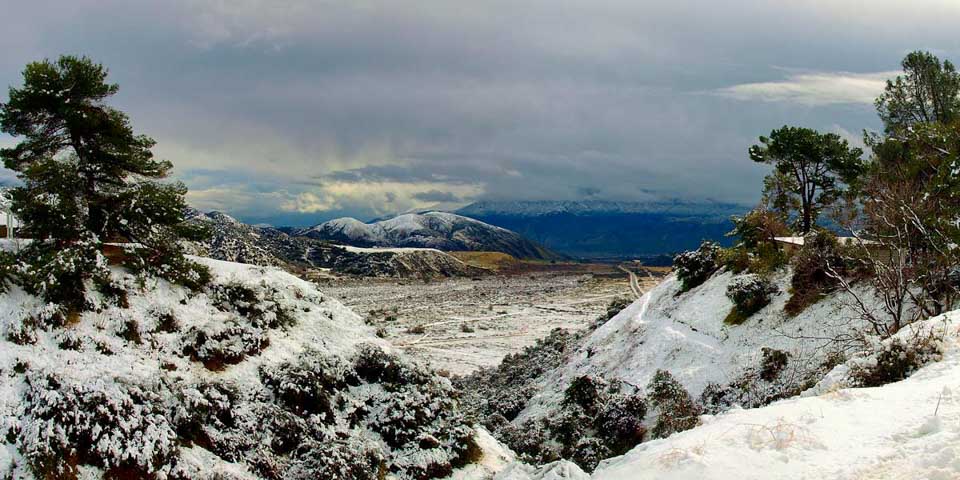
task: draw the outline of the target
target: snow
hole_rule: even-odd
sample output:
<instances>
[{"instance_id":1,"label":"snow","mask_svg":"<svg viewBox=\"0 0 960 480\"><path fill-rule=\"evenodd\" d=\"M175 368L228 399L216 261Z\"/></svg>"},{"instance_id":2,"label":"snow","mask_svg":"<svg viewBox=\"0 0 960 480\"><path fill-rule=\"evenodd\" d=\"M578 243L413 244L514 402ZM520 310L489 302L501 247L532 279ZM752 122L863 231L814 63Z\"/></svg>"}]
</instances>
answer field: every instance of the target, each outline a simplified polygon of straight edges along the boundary
<instances>
[{"instance_id":1,"label":"snow","mask_svg":"<svg viewBox=\"0 0 960 480\"><path fill-rule=\"evenodd\" d=\"M400 253L423 252L430 252L440 254L445 254L441 251L433 248L405 247L371 247L367 248L363 247L357 247L346 245L336 245L336 247L342 248L350 252L357 253Z\"/></svg>"},{"instance_id":2,"label":"snow","mask_svg":"<svg viewBox=\"0 0 960 480\"><path fill-rule=\"evenodd\" d=\"M493 480L590 480L590 476L587 474L575 464L571 462L563 460L559 460L539 468L535 468L528 465L517 463L511 465L499 473Z\"/></svg>"},{"instance_id":3,"label":"snow","mask_svg":"<svg viewBox=\"0 0 960 480\"><path fill-rule=\"evenodd\" d=\"M479 461L461 468L456 471L445 480L488 480L496 473L506 469L516 461L516 456L510 449L499 442L484 428L477 427L475 440L482 453Z\"/></svg>"},{"instance_id":4,"label":"snow","mask_svg":"<svg viewBox=\"0 0 960 480\"><path fill-rule=\"evenodd\" d=\"M191 385L211 381L256 386L260 384L258 373L261 366L278 364L295 358L307 349L332 355L348 355L361 343L373 343L390 350L358 316L337 301L318 292L315 286L280 270L192 257L210 268L216 284L236 283L275 289L280 292L278 299L297 318L294 326L263 331L270 344L258 354L218 372L209 370L181 354L178 335L157 332L158 311L172 313L182 332L223 323L230 315L217 309L206 294L189 294L186 290L163 281L152 280L141 286L119 268L112 271L116 280L124 283L130 292L128 309L105 304L103 309L85 312L67 328L37 329L35 343L16 344L7 336L27 318L42 318L48 306L15 285L0 295L0 387L0 431L17 425L23 434L36 433L41 441L57 432L41 432L50 422L26 423L23 399L29 388L22 377L9 374L19 364L28 364L28 377L54 373L61 379L65 389L61 395L74 391L83 394L104 395L117 404L99 412L124 411L124 393L127 385L155 385L160 377ZM230 478L246 478L241 467L218 461L212 464L213 455L198 448L185 450L185 469L191 465L205 472L224 472ZM5 443L0 450L0 472L14 472L16 478L31 478L23 469L26 463L13 446ZM161 448L169 440L163 426L138 426L134 419L151 417L133 414L126 428L144 428L143 444ZM150 340L141 345L120 338L117 334L131 320ZM128 451L129 445L103 443L96 447L118 459L149 453ZM68 338L84 342L83 347L74 349L61 347ZM111 354L97 354L101 347Z\"/></svg>"},{"instance_id":5,"label":"snow","mask_svg":"<svg viewBox=\"0 0 960 480\"><path fill-rule=\"evenodd\" d=\"M734 380L748 368L758 366L763 346L789 352L798 369L817 367L829 351L819 339L834 338L838 332L848 332L859 325L857 316L844 295L838 294L824 299L793 318L787 318L782 309L788 297L789 272L780 272L772 280L781 290L772 296L770 303L741 325L725 325L723 320L733 307L726 294L727 286L736 278L732 273L724 272L715 275L700 286L678 296L679 281L672 275L590 335L568 363L550 375L545 388L532 399L517 421L546 416L557 410L565 389L574 378L584 375L600 376L612 382L618 381L641 388L646 386L658 369L668 370L696 399L709 383L726 384Z\"/></svg>"},{"instance_id":6,"label":"snow","mask_svg":"<svg viewBox=\"0 0 960 480\"><path fill-rule=\"evenodd\" d=\"M905 380L874 388L843 388L829 390L817 396L797 397L752 410L735 409L715 417L705 416L700 427L662 439L641 444L623 456L603 462L593 476L593 480L691 479L718 480L735 478L743 480L810 479L822 480L859 479L920 479L943 480L960 478L960 312L952 312L919 325L917 329L934 329L944 332L944 358L921 369ZM905 338L914 334L909 329L898 334Z\"/></svg>"}]
</instances>

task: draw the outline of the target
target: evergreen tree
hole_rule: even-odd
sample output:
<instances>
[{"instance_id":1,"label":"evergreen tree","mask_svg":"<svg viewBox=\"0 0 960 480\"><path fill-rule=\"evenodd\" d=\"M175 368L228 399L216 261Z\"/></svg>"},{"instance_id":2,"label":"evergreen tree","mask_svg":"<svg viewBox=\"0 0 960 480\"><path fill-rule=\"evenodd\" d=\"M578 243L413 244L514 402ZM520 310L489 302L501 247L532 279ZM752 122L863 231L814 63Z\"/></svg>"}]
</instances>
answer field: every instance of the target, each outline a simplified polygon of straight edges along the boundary
<instances>
[{"instance_id":1,"label":"evergreen tree","mask_svg":"<svg viewBox=\"0 0 960 480\"><path fill-rule=\"evenodd\" d=\"M204 268L185 259L178 240L182 238L196 238L202 233L184 223L184 185L164 182L172 167L171 162L155 160L151 151L155 142L147 136L135 134L126 115L104 103L119 87L107 82L107 68L84 57L62 56L56 61L45 60L28 64L23 72L24 86L9 89L9 101L0 105L0 131L22 139L18 145L0 150L5 167L17 172L23 184L12 192L12 207L24 226L25 233L36 240L22 252L24 285L49 300L74 310L85 308L85 280L92 279L101 285L108 280L102 244L113 241L134 242L140 245L126 254L124 263L140 272L153 274L194 287L204 284L209 275Z\"/></svg>"},{"instance_id":2,"label":"evergreen tree","mask_svg":"<svg viewBox=\"0 0 960 480\"><path fill-rule=\"evenodd\" d=\"M862 150L848 145L847 141L832 133L823 134L808 128L785 126L772 132L769 137L760 137L761 144L752 146L749 150L750 157L754 162L772 164L775 170L764 183L768 186L773 185L777 187L777 192L765 192L765 196L774 196L778 208L798 207L796 220L801 233L805 234L812 229L821 211L835 202L842 192L842 185L854 182L863 171ZM791 196L797 201L789 201Z\"/></svg>"},{"instance_id":3,"label":"evergreen tree","mask_svg":"<svg viewBox=\"0 0 960 480\"><path fill-rule=\"evenodd\" d=\"M888 80L884 91L876 100L876 108L889 134L917 124L926 123L948 123L956 119L960 113L960 75L950 61L941 61L929 52L916 51L907 55L902 62L904 75Z\"/></svg>"}]
</instances>

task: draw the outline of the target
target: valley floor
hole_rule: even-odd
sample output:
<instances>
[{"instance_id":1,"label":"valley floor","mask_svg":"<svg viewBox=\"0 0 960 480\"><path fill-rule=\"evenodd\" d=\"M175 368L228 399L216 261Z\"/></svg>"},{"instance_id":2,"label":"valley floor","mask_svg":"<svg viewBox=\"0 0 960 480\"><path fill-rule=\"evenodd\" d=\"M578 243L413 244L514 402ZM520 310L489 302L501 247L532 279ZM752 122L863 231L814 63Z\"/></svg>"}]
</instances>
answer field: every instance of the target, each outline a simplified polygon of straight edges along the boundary
<instances>
[{"instance_id":1,"label":"valley floor","mask_svg":"<svg viewBox=\"0 0 960 480\"><path fill-rule=\"evenodd\" d=\"M587 265L576 268L491 275L475 279L453 278L427 282L377 279L341 279L322 284L321 288L366 318L368 323L379 328L390 342L433 367L458 375L467 374L479 368L497 365L505 355L518 352L555 328L580 329L590 324L606 310L608 304L615 298L633 298L635 288L646 292L660 280L654 275L643 272L635 276L638 284L633 288L626 272L614 266Z\"/></svg>"}]
</instances>

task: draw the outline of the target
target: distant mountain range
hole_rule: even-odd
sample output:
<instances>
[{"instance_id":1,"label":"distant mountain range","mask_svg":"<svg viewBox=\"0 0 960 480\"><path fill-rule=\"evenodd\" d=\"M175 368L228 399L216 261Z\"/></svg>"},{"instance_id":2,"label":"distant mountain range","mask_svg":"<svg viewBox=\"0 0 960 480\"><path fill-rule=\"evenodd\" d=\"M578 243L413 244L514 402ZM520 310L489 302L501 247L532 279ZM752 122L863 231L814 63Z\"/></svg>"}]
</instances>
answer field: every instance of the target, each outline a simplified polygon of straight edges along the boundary
<instances>
[{"instance_id":1,"label":"distant mountain range","mask_svg":"<svg viewBox=\"0 0 960 480\"><path fill-rule=\"evenodd\" d=\"M588 258L642 258L651 263L668 263L672 254L697 247L702 240L709 239L730 243L724 235L732 229L730 215L741 215L749 210L750 206L718 202L675 201L637 202L589 201L521 201L501 202L491 201L477 202L457 210L457 214L511 230L552 250L575 257Z\"/></svg>"},{"instance_id":2,"label":"distant mountain range","mask_svg":"<svg viewBox=\"0 0 960 480\"><path fill-rule=\"evenodd\" d=\"M454 276L472 276L481 273L479 269L469 266L452 256L435 249L360 249L336 245L330 242L307 237L293 236L273 227L247 225L222 212L204 212L189 210L188 219L206 226L211 234L209 239L193 246L196 254L221 260L258 265L281 267L294 272L307 271L313 269L328 269L339 274L374 277L415 277L420 278Z\"/></svg>"},{"instance_id":3,"label":"distant mountain range","mask_svg":"<svg viewBox=\"0 0 960 480\"><path fill-rule=\"evenodd\" d=\"M440 212L408 213L391 218L367 223L351 218L336 219L308 228L287 230L293 235L361 247L417 247L434 248L446 251L495 251L509 254L517 258L530 259L557 259L563 257L512 231L474 219L452 213Z\"/></svg>"}]
</instances>

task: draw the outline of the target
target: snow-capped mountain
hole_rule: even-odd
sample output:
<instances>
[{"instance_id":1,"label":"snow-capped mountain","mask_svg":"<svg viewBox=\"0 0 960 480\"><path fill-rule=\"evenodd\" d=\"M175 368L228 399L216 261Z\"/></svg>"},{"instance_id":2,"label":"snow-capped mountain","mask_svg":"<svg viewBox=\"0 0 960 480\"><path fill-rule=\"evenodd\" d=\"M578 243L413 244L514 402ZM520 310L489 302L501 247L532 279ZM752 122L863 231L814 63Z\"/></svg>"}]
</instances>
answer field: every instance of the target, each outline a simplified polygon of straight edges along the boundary
<instances>
[{"instance_id":1,"label":"snow-capped mountain","mask_svg":"<svg viewBox=\"0 0 960 480\"><path fill-rule=\"evenodd\" d=\"M307 237L362 247L422 247L450 251L494 251L506 253L518 258L546 259L557 258L555 254L528 240L515 232L456 214L443 212L429 212L421 214L410 213L371 223L364 223L353 218L342 218L333 220L308 228L293 231L294 235Z\"/></svg>"},{"instance_id":2,"label":"snow-capped mountain","mask_svg":"<svg viewBox=\"0 0 960 480\"><path fill-rule=\"evenodd\" d=\"M622 257L644 258L649 263L669 264L670 257L677 252L696 248L702 240L709 239L724 242L726 233L733 229L728 217L746 213L750 207L730 203L682 201L620 202L591 200L587 201L554 201L478 202L457 210L457 214L512 230L553 250L568 255L587 258Z\"/></svg>"},{"instance_id":3,"label":"snow-capped mountain","mask_svg":"<svg viewBox=\"0 0 960 480\"><path fill-rule=\"evenodd\" d=\"M201 223L207 227L211 234L209 239L197 246L196 253L216 259L265 266L279 266L291 271L318 268L330 269L339 274L366 276L420 277L453 276L469 276L479 274L478 269L467 265L450 255L435 249L382 249L370 250L345 248L316 238L290 235L272 227L247 225L222 212L203 213L192 209L188 216L192 221Z\"/></svg>"}]
</instances>

